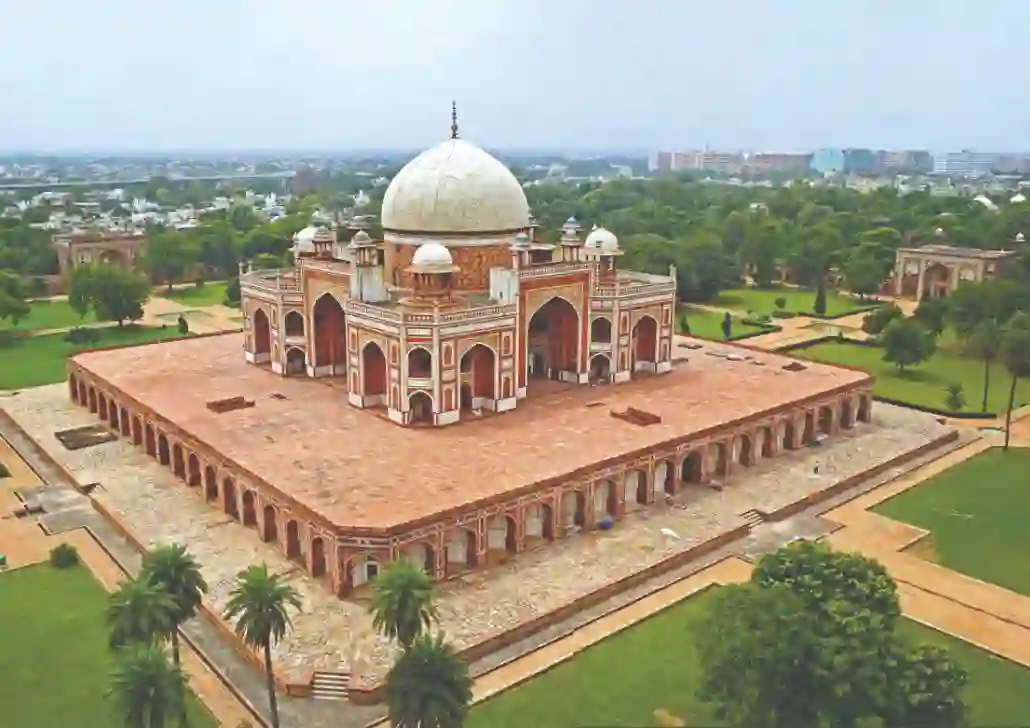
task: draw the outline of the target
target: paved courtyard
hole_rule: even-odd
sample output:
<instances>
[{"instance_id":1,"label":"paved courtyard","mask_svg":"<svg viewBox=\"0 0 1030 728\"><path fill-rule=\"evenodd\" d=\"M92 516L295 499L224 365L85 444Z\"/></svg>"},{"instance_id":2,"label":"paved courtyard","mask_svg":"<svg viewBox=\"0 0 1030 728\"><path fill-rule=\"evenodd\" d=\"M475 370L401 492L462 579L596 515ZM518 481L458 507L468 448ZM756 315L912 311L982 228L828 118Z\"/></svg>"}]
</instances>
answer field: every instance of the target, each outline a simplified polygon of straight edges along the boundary
<instances>
[{"instance_id":1,"label":"paved courtyard","mask_svg":"<svg viewBox=\"0 0 1030 728\"><path fill-rule=\"evenodd\" d=\"M932 441L949 431L932 417L920 413L879 404L874 407L873 420L817 448L790 453L747 470L742 469L719 490L692 487L676 507L658 506L628 516L609 532L578 535L545 549L521 555L513 564L446 584L440 598L441 626L458 647L466 647L561 606L608 583L637 572L666 557L685 550L746 522L742 514L749 509L774 510ZM216 611L224 608L234 575L246 565L264 562L274 571L285 575L304 597L304 611L295 619L295 630L276 650L276 661L285 679L300 680L312 669L350 669L356 682L367 683L379 681L393 659L390 646L374 634L365 604L340 601L290 562L276 549L259 541L255 534L207 505L164 468L122 439L78 451L63 450L53 432L94 423L92 416L69 401L65 384L33 389L0 399L0 405L38 442L83 483L102 483L93 495L127 524L143 543L185 542L204 566L205 577L212 586L210 600ZM678 537L663 536L662 529L671 529Z\"/></svg>"}]
</instances>

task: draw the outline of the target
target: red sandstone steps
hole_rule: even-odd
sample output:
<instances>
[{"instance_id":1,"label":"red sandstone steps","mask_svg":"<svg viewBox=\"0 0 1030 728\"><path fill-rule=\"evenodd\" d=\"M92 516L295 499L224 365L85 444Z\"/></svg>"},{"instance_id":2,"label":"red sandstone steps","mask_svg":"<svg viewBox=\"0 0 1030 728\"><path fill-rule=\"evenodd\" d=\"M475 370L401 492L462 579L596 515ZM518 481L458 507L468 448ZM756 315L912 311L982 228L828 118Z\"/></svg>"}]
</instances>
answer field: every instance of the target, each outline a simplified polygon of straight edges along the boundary
<instances>
[{"instance_id":1,"label":"red sandstone steps","mask_svg":"<svg viewBox=\"0 0 1030 728\"><path fill-rule=\"evenodd\" d=\"M336 700L347 700L349 696L350 673L333 671L314 671L312 679L312 688L311 697L315 699Z\"/></svg>"}]
</instances>

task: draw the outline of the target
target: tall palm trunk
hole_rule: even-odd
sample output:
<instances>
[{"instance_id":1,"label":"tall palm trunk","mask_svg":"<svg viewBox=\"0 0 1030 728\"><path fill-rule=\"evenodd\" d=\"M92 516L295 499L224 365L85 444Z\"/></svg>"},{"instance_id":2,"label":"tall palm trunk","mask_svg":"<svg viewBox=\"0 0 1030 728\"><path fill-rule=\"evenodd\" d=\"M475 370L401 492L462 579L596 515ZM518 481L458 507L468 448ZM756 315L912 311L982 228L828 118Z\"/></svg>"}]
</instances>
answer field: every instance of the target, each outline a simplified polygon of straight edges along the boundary
<instances>
[{"instance_id":1,"label":"tall palm trunk","mask_svg":"<svg viewBox=\"0 0 1030 728\"><path fill-rule=\"evenodd\" d=\"M178 627L174 627L170 634L173 664L177 670L181 669L180 656L179 633ZM183 686L183 693L181 697L179 724L181 728L187 728L189 724L187 709L187 698L185 690L185 680Z\"/></svg>"},{"instance_id":2,"label":"tall palm trunk","mask_svg":"<svg viewBox=\"0 0 1030 728\"><path fill-rule=\"evenodd\" d=\"M982 412L987 412L990 377L990 366L991 360L988 358L984 358L984 384L983 393Z\"/></svg>"},{"instance_id":3,"label":"tall palm trunk","mask_svg":"<svg viewBox=\"0 0 1030 728\"><path fill-rule=\"evenodd\" d=\"M274 678L272 667L272 658L270 644L270 640L265 640L264 651L267 687L269 696L269 706L271 717L271 724L272 728L279 728L279 721L277 701Z\"/></svg>"},{"instance_id":4,"label":"tall palm trunk","mask_svg":"<svg viewBox=\"0 0 1030 728\"><path fill-rule=\"evenodd\" d=\"M1009 447L1011 423L1011 419L1018 378L1019 377L1013 376L1010 390L1006 415L1005 437L1003 449L1007 451Z\"/></svg>"}]
</instances>

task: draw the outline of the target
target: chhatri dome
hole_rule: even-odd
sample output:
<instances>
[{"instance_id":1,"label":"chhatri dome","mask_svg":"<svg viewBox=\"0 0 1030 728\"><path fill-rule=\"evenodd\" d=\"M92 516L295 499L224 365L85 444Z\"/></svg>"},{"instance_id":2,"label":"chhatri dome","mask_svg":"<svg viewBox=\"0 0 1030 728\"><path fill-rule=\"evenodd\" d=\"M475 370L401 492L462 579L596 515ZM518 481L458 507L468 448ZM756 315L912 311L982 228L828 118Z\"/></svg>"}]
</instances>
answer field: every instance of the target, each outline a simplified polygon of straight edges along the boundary
<instances>
[{"instance_id":1,"label":"chhatri dome","mask_svg":"<svg viewBox=\"0 0 1030 728\"><path fill-rule=\"evenodd\" d=\"M449 266L453 264L453 260L448 248L438 243L428 242L420 245L416 250L412 259L412 265L417 266Z\"/></svg>"},{"instance_id":2,"label":"chhatri dome","mask_svg":"<svg viewBox=\"0 0 1030 728\"><path fill-rule=\"evenodd\" d=\"M587 237L584 243L585 248L592 251L602 253L611 253L619 251L619 247L618 240L615 234L603 227L597 227L595 226Z\"/></svg>"},{"instance_id":3,"label":"chhatri dome","mask_svg":"<svg viewBox=\"0 0 1030 728\"><path fill-rule=\"evenodd\" d=\"M523 188L514 175L504 164L477 146L458 137L456 114L452 109L452 130L451 138L423 152L406 164L391 181L382 202L381 219L385 239L409 236L436 235L513 234L529 226L529 207Z\"/></svg>"}]
</instances>

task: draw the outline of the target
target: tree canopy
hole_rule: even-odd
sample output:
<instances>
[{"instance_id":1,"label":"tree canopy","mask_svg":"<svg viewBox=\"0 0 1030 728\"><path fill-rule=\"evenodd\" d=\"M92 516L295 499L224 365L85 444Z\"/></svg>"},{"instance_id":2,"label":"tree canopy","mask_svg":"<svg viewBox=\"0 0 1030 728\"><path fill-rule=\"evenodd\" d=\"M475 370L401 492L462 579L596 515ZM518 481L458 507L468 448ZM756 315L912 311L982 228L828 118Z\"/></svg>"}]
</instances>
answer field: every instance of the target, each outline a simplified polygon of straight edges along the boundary
<instances>
[{"instance_id":1,"label":"tree canopy","mask_svg":"<svg viewBox=\"0 0 1030 728\"><path fill-rule=\"evenodd\" d=\"M719 717L734 725L774 728L854 726L867 719L879 718L889 727L928 725L921 720L932 717L937 725L948 727L961 725L965 710L961 694L967 676L942 650L910 642L896 630L901 613L896 586L880 563L861 555L837 552L822 544L799 540L765 556L755 569L749 583L722 587L696 636L703 676L698 693L715 706Z\"/></svg>"}]
</instances>

